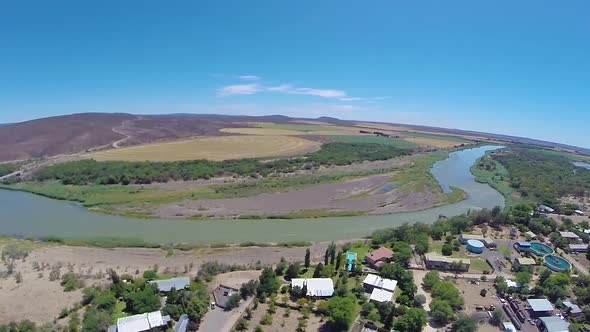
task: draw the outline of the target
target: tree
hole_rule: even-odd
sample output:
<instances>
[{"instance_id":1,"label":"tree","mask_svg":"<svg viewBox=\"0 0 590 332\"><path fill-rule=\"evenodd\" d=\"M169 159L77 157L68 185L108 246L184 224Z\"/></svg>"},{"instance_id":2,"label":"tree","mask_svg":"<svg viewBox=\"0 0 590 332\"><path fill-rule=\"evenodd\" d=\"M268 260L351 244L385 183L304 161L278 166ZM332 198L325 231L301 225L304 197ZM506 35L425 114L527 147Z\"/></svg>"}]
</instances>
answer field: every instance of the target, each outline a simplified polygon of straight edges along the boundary
<instances>
[{"instance_id":1,"label":"tree","mask_svg":"<svg viewBox=\"0 0 590 332\"><path fill-rule=\"evenodd\" d=\"M501 309L497 308L492 312L492 316L489 320L490 324L491 324L495 326L500 326L500 325L504 320L504 315Z\"/></svg>"},{"instance_id":2,"label":"tree","mask_svg":"<svg viewBox=\"0 0 590 332\"><path fill-rule=\"evenodd\" d=\"M157 273L155 271L151 270L146 270L143 274L143 278L147 280L153 280L157 278Z\"/></svg>"},{"instance_id":3,"label":"tree","mask_svg":"<svg viewBox=\"0 0 590 332\"><path fill-rule=\"evenodd\" d=\"M398 318L395 322L393 326L395 331L421 332L423 327L427 324L428 318L426 312L421 308L409 308L404 315Z\"/></svg>"},{"instance_id":4,"label":"tree","mask_svg":"<svg viewBox=\"0 0 590 332\"><path fill-rule=\"evenodd\" d=\"M275 274L279 276L281 276L283 275L285 270L287 267L287 263L284 257L281 257L281 258L275 269Z\"/></svg>"},{"instance_id":5,"label":"tree","mask_svg":"<svg viewBox=\"0 0 590 332\"><path fill-rule=\"evenodd\" d=\"M324 265L322 263L318 263L315 269L313 274L313 278L318 278L322 276L323 274Z\"/></svg>"},{"instance_id":6,"label":"tree","mask_svg":"<svg viewBox=\"0 0 590 332\"><path fill-rule=\"evenodd\" d=\"M262 272L259 278L259 282L258 293L259 297L263 297L268 296L274 293L279 289L280 285L279 281L274 271L269 268L265 268Z\"/></svg>"},{"instance_id":7,"label":"tree","mask_svg":"<svg viewBox=\"0 0 590 332\"><path fill-rule=\"evenodd\" d=\"M229 311L233 309L238 307L241 298L239 294L232 294L234 295L230 296L224 309L227 311Z\"/></svg>"},{"instance_id":8,"label":"tree","mask_svg":"<svg viewBox=\"0 0 590 332\"><path fill-rule=\"evenodd\" d=\"M240 318L237 323L236 325L236 329L239 331L245 331L248 329L248 325L249 325L247 320L243 318Z\"/></svg>"},{"instance_id":9,"label":"tree","mask_svg":"<svg viewBox=\"0 0 590 332\"><path fill-rule=\"evenodd\" d=\"M432 317L434 321L440 324L445 325L453 318L455 313L453 309L450 304L443 300L438 299L434 299L430 305Z\"/></svg>"},{"instance_id":10,"label":"tree","mask_svg":"<svg viewBox=\"0 0 590 332\"><path fill-rule=\"evenodd\" d=\"M587 249L586 255L586 259L589 260L590 260L590 244Z\"/></svg>"},{"instance_id":11,"label":"tree","mask_svg":"<svg viewBox=\"0 0 590 332\"><path fill-rule=\"evenodd\" d=\"M451 281L441 281L434 286L432 290L432 295L433 299L439 299L447 302L449 305L455 309L460 309L464 303L459 291Z\"/></svg>"},{"instance_id":12,"label":"tree","mask_svg":"<svg viewBox=\"0 0 590 332\"><path fill-rule=\"evenodd\" d=\"M417 289L416 285L415 285L412 272L405 269L401 264L396 263L394 264L385 264L382 268L380 272L380 277L396 280L398 281L398 287L408 296L409 300L413 300L414 294L416 293Z\"/></svg>"},{"instance_id":13,"label":"tree","mask_svg":"<svg viewBox=\"0 0 590 332\"><path fill-rule=\"evenodd\" d=\"M328 302L328 307L330 315L330 319L333 325L334 331L347 331L355 317L355 302L353 298L349 297L332 297Z\"/></svg>"},{"instance_id":14,"label":"tree","mask_svg":"<svg viewBox=\"0 0 590 332\"><path fill-rule=\"evenodd\" d=\"M294 279L292 278L297 278L299 275L300 266L299 263L293 263L288 266L286 274L286 278L289 280Z\"/></svg>"},{"instance_id":15,"label":"tree","mask_svg":"<svg viewBox=\"0 0 590 332\"><path fill-rule=\"evenodd\" d=\"M82 332L106 331L110 325L111 321L110 315L104 312L99 311L94 308L91 308L85 312L84 317L82 324Z\"/></svg>"},{"instance_id":16,"label":"tree","mask_svg":"<svg viewBox=\"0 0 590 332\"><path fill-rule=\"evenodd\" d=\"M521 271L523 272L518 272L516 275L516 283L517 283L519 287L523 287L528 286L532 278L532 274L526 271Z\"/></svg>"},{"instance_id":17,"label":"tree","mask_svg":"<svg viewBox=\"0 0 590 332\"><path fill-rule=\"evenodd\" d=\"M329 248L330 250L330 265L334 265L335 264L336 252L336 246L334 242L332 242Z\"/></svg>"},{"instance_id":18,"label":"tree","mask_svg":"<svg viewBox=\"0 0 590 332\"><path fill-rule=\"evenodd\" d=\"M502 295L507 293L508 291L508 286L504 277L502 276L498 276L495 281L495 286L498 293Z\"/></svg>"},{"instance_id":19,"label":"tree","mask_svg":"<svg viewBox=\"0 0 590 332\"><path fill-rule=\"evenodd\" d=\"M304 265L307 270L310 266L310 258L311 260L310 253L310 248L307 248L306 250L304 264Z\"/></svg>"},{"instance_id":20,"label":"tree","mask_svg":"<svg viewBox=\"0 0 590 332\"><path fill-rule=\"evenodd\" d=\"M419 294L414 297L414 306L418 307L422 307L426 302L427 300L424 294Z\"/></svg>"},{"instance_id":21,"label":"tree","mask_svg":"<svg viewBox=\"0 0 590 332\"><path fill-rule=\"evenodd\" d=\"M546 296L553 302L555 302L559 299L563 299L569 295L568 287L571 281L570 277L566 274L562 273L552 273L542 284L543 289Z\"/></svg>"},{"instance_id":22,"label":"tree","mask_svg":"<svg viewBox=\"0 0 590 332\"><path fill-rule=\"evenodd\" d=\"M424 288L428 290L432 289L435 285L441 281L439 272L437 271L430 271L424 276L423 280L423 284Z\"/></svg>"},{"instance_id":23,"label":"tree","mask_svg":"<svg viewBox=\"0 0 590 332\"><path fill-rule=\"evenodd\" d=\"M476 332L477 330L477 321L463 314L458 316L457 320L453 323L452 327L452 331L455 332Z\"/></svg>"},{"instance_id":24,"label":"tree","mask_svg":"<svg viewBox=\"0 0 590 332\"><path fill-rule=\"evenodd\" d=\"M376 308L373 302L365 302L362 306L360 311L361 315L366 317L372 311Z\"/></svg>"},{"instance_id":25,"label":"tree","mask_svg":"<svg viewBox=\"0 0 590 332\"><path fill-rule=\"evenodd\" d=\"M335 269L337 272L340 268L342 263L343 256L343 253L339 253L336 258Z\"/></svg>"},{"instance_id":26,"label":"tree","mask_svg":"<svg viewBox=\"0 0 590 332\"><path fill-rule=\"evenodd\" d=\"M446 256L448 256L452 255L453 250L453 246L451 244L445 243L442 247L442 254Z\"/></svg>"},{"instance_id":27,"label":"tree","mask_svg":"<svg viewBox=\"0 0 590 332\"><path fill-rule=\"evenodd\" d=\"M408 266L409 262L413 255L412 250L408 243L399 241L394 243L393 249L395 253L396 262L404 266Z\"/></svg>"},{"instance_id":28,"label":"tree","mask_svg":"<svg viewBox=\"0 0 590 332\"><path fill-rule=\"evenodd\" d=\"M135 314L139 314L147 312L151 312L160 309L160 298L157 289L155 285L149 285L142 290L135 292L129 294L126 300L127 304L127 310L131 313Z\"/></svg>"},{"instance_id":29,"label":"tree","mask_svg":"<svg viewBox=\"0 0 590 332\"><path fill-rule=\"evenodd\" d=\"M251 296L255 295L258 287L260 283L256 280L251 280L247 282L242 284L240 288L240 294L244 300Z\"/></svg>"}]
</instances>

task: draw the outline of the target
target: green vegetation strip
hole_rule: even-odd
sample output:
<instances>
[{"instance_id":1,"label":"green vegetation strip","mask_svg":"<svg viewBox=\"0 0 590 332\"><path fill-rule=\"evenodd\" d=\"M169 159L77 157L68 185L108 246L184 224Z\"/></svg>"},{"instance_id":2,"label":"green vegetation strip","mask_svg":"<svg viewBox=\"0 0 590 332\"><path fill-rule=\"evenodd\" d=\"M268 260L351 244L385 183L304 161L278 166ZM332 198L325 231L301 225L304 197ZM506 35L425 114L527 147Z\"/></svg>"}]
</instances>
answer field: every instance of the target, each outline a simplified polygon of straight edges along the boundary
<instances>
[{"instance_id":1,"label":"green vegetation strip","mask_svg":"<svg viewBox=\"0 0 590 332\"><path fill-rule=\"evenodd\" d=\"M346 136L347 135L341 136L331 136L330 139L336 141L346 143L363 143L380 144L400 148L413 148L418 147L418 144L400 139L391 138L387 137L369 136L352 136L354 135Z\"/></svg>"},{"instance_id":2,"label":"green vegetation strip","mask_svg":"<svg viewBox=\"0 0 590 332\"><path fill-rule=\"evenodd\" d=\"M472 141L456 136L440 135L423 133L411 132L405 132L406 135L415 137L431 139L447 141L465 143L472 143Z\"/></svg>"}]
</instances>

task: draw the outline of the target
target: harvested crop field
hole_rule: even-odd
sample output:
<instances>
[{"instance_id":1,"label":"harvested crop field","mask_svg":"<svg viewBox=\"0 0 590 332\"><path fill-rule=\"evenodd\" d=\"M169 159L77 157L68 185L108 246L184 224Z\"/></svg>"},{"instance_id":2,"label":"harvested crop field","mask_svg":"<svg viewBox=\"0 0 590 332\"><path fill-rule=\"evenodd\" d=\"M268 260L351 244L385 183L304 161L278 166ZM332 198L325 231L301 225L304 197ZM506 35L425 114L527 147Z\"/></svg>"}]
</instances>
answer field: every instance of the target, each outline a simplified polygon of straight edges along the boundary
<instances>
[{"instance_id":1,"label":"harvested crop field","mask_svg":"<svg viewBox=\"0 0 590 332\"><path fill-rule=\"evenodd\" d=\"M220 129L220 132L237 134L250 135L277 136L306 136L313 135L317 136L350 135L360 134L360 129L352 127L334 126L306 125L299 125L295 124L289 125L263 124L256 124L257 127L241 128L226 128Z\"/></svg>"},{"instance_id":2,"label":"harvested crop field","mask_svg":"<svg viewBox=\"0 0 590 332\"><path fill-rule=\"evenodd\" d=\"M427 146L439 148L449 148L458 146L465 143L465 142L434 138L418 137L408 137L403 139L405 140L423 146Z\"/></svg>"},{"instance_id":3,"label":"harvested crop field","mask_svg":"<svg viewBox=\"0 0 590 332\"><path fill-rule=\"evenodd\" d=\"M321 144L297 137L285 136L268 137L262 136L223 136L221 137L208 137L185 141L145 145L104 151L86 155L89 157L101 161L111 160L130 161L171 161L204 159L218 161L230 159L253 158L296 155L318 150Z\"/></svg>"}]
</instances>

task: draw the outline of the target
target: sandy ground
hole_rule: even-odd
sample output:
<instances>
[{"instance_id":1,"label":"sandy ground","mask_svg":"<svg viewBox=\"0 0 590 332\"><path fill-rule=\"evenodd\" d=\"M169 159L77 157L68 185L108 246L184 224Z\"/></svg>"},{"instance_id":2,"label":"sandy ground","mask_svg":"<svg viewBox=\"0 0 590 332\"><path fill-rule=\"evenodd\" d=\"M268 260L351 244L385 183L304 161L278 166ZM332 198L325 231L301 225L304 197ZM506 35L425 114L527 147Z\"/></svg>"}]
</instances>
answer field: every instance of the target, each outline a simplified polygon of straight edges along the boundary
<instances>
[{"instance_id":1,"label":"sandy ground","mask_svg":"<svg viewBox=\"0 0 590 332\"><path fill-rule=\"evenodd\" d=\"M16 261L14 270L22 274L24 282L17 284L14 277L0 279L0 324L25 319L43 323L52 321L64 307L71 307L81 300L81 291L64 293L58 281L49 281L50 267L38 272L33 270L33 262L51 266L62 265L60 270L62 275L70 270L89 277L84 281L86 285L106 282L106 271L110 268L115 269L120 274L128 273L134 275L157 266L160 273L184 274L194 276L203 262L216 261L228 264L239 264L243 265L254 264L259 261L264 265L276 264L283 256L288 261L303 261L306 248L280 248L268 247L201 249L189 251L177 251L168 258L166 251L159 249L129 248L104 249L98 248L58 246L40 246L31 252L25 261ZM230 283L239 284L250 279L257 271L246 271L220 276L220 281ZM311 247L312 261L321 261L328 243L320 243Z\"/></svg>"},{"instance_id":2,"label":"sandy ground","mask_svg":"<svg viewBox=\"0 0 590 332\"><path fill-rule=\"evenodd\" d=\"M162 206L155 210L156 215L163 218L171 218L183 216L205 215L209 217L233 217L243 215L255 215L259 216L272 215L280 215L307 210L316 210L346 212L369 212L375 214L381 214L424 209L436 204L437 197L433 194L413 193L407 194L392 188L385 192L377 190L390 181L393 174L381 174L339 183L323 184L303 189L274 193L265 193L243 198L215 199L187 200Z\"/></svg>"},{"instance_id":3,"label":"sandy ground","mask_svg":"<svg viewBox=\"0 0 590 332\"><path fill-rule=\"evenodd\" d=\"M302 317L302 314L298 311L294 310L290 310L289 317L285 317L285 309L278 306L276 312L273 316L272 324L267 326L260 324L261 319L267 312L268 308L268 304L260 304L257 309L253 311L252 318L249 323L248 331L253 332L258 325L262 326L265 332L279 332L296 331L298 324L298 319ZM324 324L318 316L310 315L307 321L307 326L306 331L320 331L320 327Z\"/></svg>"}]
</instances>

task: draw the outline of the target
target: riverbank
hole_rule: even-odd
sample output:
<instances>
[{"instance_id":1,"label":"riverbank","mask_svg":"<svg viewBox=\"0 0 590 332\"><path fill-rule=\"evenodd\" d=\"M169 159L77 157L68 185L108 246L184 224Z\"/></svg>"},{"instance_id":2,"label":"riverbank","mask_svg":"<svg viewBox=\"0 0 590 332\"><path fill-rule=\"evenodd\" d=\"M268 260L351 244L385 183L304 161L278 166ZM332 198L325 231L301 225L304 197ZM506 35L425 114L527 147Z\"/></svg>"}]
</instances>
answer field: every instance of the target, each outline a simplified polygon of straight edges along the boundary
<instances>
[{"instance_id":1,"label":"riverbank","mask_svg":"<svg viewBox=\"0 0 590 332\"><path fill-rule=\"evenodd\" d=\"M379 229L417 222L430 223L435 222L441 215L449 217L465 213L469 210L486 208L490 209L497 205L504 206L504 199L498 192L489 186L475 182L469 170L475 161L487 151L497 147L480 147L450 153L453 157L435 163L433 172L437 182L463 190L468 198L457 203L439 206L419 211L379 215L315 218L287 219L229 219L207 220L157 219L135 219L89 212L81 204L50 200L43 197L22 192L0 190L0 201L3 207L3 217L0 221L0 228L4 235L29 238L41 238L54 237L62 239L99 239L103 242L116 243L120 240L105 241L101 239L139 239L140 241L124 240L130 242L153 244L187 244L193 246L216 245L226 243L268 243L317 242L364 237Z\"/></svg>"}]
</instances>

